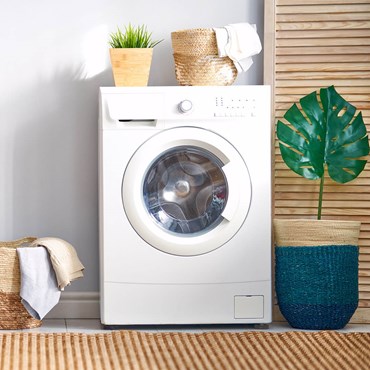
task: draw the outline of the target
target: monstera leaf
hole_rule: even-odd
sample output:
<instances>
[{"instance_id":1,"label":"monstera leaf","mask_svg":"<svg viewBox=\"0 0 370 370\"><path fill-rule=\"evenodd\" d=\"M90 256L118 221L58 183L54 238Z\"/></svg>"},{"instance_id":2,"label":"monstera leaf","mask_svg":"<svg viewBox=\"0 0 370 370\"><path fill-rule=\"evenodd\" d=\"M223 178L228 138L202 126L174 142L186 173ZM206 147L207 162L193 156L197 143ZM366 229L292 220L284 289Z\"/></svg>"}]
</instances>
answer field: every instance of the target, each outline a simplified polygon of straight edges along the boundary
<instances>
[{"instance_id":1,"label":"monstera leaf","mask_svg":"<svg viewBox=\"0 0 370 370\"><path fill-rule=\"evenodd\" d=\"M320 90L320 102L315 91L299 100L301 109L295 104L285 113L284 117L288 123L283 122L279 120L277 124L277 135L282 157L287 166L299 175L309 179L321 179L320 194L319 200L322 199L322 189L326 167L330 178L339 183L345 183L354 179L361 173L367 163L365 158L369 153L369 143L365 125L363 121L361 112L355 117L356 108L345 100L342 96L338 94L333 86ZM321 216L321 202L319 206Z\"/></svg>"}]
</instances>

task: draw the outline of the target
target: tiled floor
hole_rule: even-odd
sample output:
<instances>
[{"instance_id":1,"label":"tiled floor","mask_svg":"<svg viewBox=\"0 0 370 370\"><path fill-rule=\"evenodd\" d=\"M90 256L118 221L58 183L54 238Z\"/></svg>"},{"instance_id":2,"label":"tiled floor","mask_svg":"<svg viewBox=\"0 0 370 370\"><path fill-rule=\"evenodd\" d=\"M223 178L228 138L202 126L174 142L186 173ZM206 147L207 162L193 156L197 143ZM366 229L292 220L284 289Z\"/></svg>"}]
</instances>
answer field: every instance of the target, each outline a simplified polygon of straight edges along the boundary
<instances>
[{"instance_id":1,"label":"tiled floor","mask_svg":"<svg viewBox=\"0 0 370 370\"><path fill-rule=\"evenodd\" d=\"M221 326L217 325L213 326L169 326L160 327L158 326L132 327L126 328L132 330L140 330L154 332L176 331L193 332L195 333L219 330L222 331L259 331L282 332L294 330L287 323L272 323L268 328L264 327L256 327L249 325L227 325ZM103 333L109 331L104 329L99 320L95 319L44 319L41 328L22 330L24 332L42 332L46 333L55 332L66 332ZM370 325L358 324L350 324L338 332L370 332ZM3 329L0 333L9 332Z\"/></svg>"}]
</instances>

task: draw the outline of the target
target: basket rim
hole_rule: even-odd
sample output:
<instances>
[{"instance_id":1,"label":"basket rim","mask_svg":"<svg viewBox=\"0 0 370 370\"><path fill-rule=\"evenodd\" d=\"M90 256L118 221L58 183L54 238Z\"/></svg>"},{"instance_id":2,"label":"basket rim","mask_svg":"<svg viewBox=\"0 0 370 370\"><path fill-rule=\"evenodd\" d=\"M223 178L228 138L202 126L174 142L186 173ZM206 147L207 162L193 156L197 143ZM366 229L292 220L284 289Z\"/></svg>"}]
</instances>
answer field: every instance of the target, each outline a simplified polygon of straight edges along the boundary
<instances>
[{"instance_id":1,"label":"basket rim","mask_svg":"<svg viewBox=\"0 0 370 370\"><path fill-rule=\"evenodd\" d=\"M278 246L290 246L294 247L305 246L342 245L358 245L359 236L361 225L360 221L330 220L300 219L274 219L273 221L275 244Z\"/></svg>"},{"instance_id":2,"label":"basket rim","mask_svg":"<svg viewBox=\"0 0 370 370\"><path fill-rule=\"evenodd\" d=\"M195 33L206 32L213 33L215 32L213 28L194 28L192 29L184 29L173 31L172 30L171 34L182 33Z\"/></svg>"},{"instance_id":3,"label":"basket rim","mask_svg":"<svg viewBox=\"0 0 370 370\"><path fill-rule=\"evenodd\" d=\"M353 225L353 226L357 225L361 225L361 221L349 220L341 220L323 219L319 220L315 219L280 219L276 218L272 221L275 223L278 223L282 224L287 223L305 223L310 224L308 223L317 224L328 224L326 225L333 224L340 224Z\"/></svg>"},{"instance_id":4,"label":"basket rim","mask_svg":"<svg viewBox=\"0 0 370 370\"><path fill-rule=\"evenodd\" d=\"M37 239L36 237L30 236L26 236L28 237L23 237L18 239L7 241L0 241L0 248L16 248L22 245L27 243L31 243Z\"/></svg>"}]
</instances>

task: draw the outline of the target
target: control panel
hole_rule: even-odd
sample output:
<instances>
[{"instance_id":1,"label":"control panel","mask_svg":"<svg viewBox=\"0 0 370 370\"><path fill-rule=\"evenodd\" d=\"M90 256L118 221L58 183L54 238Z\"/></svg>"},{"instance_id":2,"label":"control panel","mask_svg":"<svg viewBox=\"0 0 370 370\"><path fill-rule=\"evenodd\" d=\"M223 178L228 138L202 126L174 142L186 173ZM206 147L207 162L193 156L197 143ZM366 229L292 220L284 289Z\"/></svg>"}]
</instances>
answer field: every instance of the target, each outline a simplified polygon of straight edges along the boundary
<instances>
[{"instance_id":1,"label":"control panel","mask_svg":"<svg viewBox=\"0 0 370 370\"><path fill-rule=\"evenodd\" d=\"M129 88L102 88L103 93L101 103L108 118L104 121L113 123L120 122L150 120L154 121L167 120L211 120L217 118L223 119L236 118L260 118L270 109L265 104L269 86L235 86L231 87L219 86L184 86L182 87L161 87Z\"/></svg>"},{"instance_id":2,"label":"control panel","mask_svg":"<svg viewBox=\"0 0 370 370\"><path fill-rule=\"evenodd\" d=\"M217 96L215 99L215 106L214 117L256 117L256 102L255 98L249 97L243 97L221 96Z\"/></svg>"}]
</instances>

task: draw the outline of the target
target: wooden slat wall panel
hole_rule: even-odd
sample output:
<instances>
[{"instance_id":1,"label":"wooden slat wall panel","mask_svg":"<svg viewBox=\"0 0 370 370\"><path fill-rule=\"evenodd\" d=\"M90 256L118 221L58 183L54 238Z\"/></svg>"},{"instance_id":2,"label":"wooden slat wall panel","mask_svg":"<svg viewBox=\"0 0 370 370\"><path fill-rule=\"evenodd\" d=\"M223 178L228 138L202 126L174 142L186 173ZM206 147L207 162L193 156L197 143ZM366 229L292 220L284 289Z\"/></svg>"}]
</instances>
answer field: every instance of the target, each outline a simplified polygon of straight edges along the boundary
<instances>
[{"instance_id":1,"label":"wooden slat wall panel","mask_svg":"<svg viewBox=\"0 0 370 370\"><path fill-rule=\"evenodd\" d=\"M370 0L307 0L303 2L299 0L265 0L265 83L272 85L273 97L273 127L289 107L301 97L322 87L333 85L344 98L361 110L369 133L370 131ZM361 221L359 278L360 286L360 300L359 307L353 319L354 322L370 322L370 164L369 162L359 178L345 185L339 185L327 178L324 191L323 218L338 219L351 219ZM278 148L278 144L275 140L274 157L274 218L315 218L316 214L319 185L317 181L308 181L291 172L283 162Z\"/></svg>"}]
</instances>

